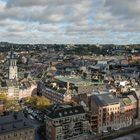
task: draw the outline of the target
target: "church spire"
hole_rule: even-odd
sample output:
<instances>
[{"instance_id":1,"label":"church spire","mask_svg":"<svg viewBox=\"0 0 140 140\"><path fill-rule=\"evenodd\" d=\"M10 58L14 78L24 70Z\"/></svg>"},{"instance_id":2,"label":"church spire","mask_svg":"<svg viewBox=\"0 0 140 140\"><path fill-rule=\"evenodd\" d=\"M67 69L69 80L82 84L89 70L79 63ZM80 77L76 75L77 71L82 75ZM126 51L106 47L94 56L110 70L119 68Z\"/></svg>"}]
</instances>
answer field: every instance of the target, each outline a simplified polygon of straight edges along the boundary
<instances>
[{"instance_id":1,"label":"church spire","mask_svg":"<svg viewBox=\"0 0 140 140\"><path fill-rule=\"evenodd\" d=\"M9 79L17 79L18 78L17 75L18 77L17 72L17 60L14 55L13 49L13 45L11 48L9 63Z\"/></svg>"},{"instance_id":2,"label":"church spire","mask_svg":"<svg viewBox=\"0 0 140 140\"><path fill-rule=\"evenodd\" d=\"M10 59L14 58L13 47L13 46L12 44L10 55Z\"/></svg>"}]
</instances>

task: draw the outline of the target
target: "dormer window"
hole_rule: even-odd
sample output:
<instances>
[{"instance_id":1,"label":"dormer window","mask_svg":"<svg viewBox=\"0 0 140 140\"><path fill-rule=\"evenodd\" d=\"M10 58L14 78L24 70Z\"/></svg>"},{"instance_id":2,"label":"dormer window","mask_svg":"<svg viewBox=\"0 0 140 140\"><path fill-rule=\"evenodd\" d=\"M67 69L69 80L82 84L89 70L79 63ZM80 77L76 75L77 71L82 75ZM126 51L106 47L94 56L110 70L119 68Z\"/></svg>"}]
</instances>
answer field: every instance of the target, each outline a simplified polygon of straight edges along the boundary
<instances>
[{"instance_id":1,"label":"dormer window","mask_svg":"<svg viewBox=\"0 0 140 140\"><path fill-rule=\"evenodd\" d=\"M70 111L70 115L71 114L74 112Z\"/></svg>"},{"instance_id":2,"label":"dormer window","mask_svg":"<svg viewBox=\"0 0 140 140\"><path fill-rule=\"evenodd\" d=\"M62 113L59 113L60 118L62 115Z\"/></svg>"}]
</instances>

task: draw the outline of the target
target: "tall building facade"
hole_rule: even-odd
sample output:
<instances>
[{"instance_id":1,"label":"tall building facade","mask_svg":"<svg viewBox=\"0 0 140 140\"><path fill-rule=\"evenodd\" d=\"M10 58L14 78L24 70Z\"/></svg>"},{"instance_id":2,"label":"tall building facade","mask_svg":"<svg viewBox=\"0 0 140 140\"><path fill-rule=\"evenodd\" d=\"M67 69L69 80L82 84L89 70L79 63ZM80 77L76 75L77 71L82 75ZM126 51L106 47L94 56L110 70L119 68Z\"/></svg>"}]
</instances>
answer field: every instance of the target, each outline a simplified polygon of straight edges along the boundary
<instances>
[{"instance_id":1,"label":"tall building facade","mask_svg":"<svg viewBox=\"0 0 140 140\"><path fill-rule=\"evenodd\" d=\"M66 105L62 106L54 105L47 111L49 112L47 116L46 117L46 138L49 140L86 140L87 134L89 130L89 124L87 119L86 118L86 113L83 108L82 106L72 106Z\"/></svg>"},{"instance_id":2,"label":"tall building facade","mask_svg":"<svg viewBox=\"0 0 140 140\"><path fill-rule=\"evenodd\" d=\"M118 129L120 125L120 103L119 99L115 96L109 93L103 93L105 94L100 94L92 95L91 98L91 105L90 109L91 107L92 116L94 117L93 120L97 120L92 122L91 123L91 128L94 124L95 127L94 123L95 123L97 128L96 129L99 133L106 131L110 131L116 129ZM96 116L98 116L98 121L96 117ZM93 129L95 130L95 128L92 128L93 131Z\"/></svg>"}]
</instances>

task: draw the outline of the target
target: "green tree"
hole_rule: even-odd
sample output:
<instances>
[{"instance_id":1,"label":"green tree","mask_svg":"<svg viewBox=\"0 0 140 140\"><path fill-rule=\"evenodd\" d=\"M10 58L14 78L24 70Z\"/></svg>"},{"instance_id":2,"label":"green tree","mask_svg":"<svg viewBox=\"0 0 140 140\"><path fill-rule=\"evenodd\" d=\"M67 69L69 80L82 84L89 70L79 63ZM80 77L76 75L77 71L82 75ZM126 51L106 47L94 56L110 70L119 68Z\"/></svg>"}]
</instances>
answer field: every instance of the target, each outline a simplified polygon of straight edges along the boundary
<instances>
[{"instance_id":1,"label":"green tree","mask_svg":"<svg viewBox=\"0 0 140 140\"><path fill-rule=\"evenodd\" d=\"M37 96L33 96L28 98L27 98L25 102L27 104L29 104L36 107L40 108L44 108L50 105L50 100L49 100L46 98L42 96L42 97Z\"/></svg>"}]
</instances>

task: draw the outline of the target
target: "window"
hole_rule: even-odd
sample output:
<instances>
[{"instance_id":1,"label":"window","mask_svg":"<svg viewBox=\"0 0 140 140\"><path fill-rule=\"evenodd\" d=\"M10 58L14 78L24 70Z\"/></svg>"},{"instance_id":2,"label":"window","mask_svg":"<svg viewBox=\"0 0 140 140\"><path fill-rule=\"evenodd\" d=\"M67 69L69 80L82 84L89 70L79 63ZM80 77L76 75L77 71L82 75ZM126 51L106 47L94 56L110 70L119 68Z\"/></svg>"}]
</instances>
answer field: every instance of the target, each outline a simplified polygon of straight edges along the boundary
<instances>
[{"instance_id":1,"label":"window","mask_svg":"<svg viewBox=\"0 0 140 140\"><path fill-rule=\"evenodd\" d=\"M115 113L111 112L110 119L110 121L114 121L114 114Z\"/></svg>"},{"instance_id":2,"label":"window","mask_svg":"<svg viewBox=\"0 0 140 140\"><path fill-rule=\"evenodd\" d=\"M17 133L14 133L15 138L17 135Z\"/></svg>"},{"instance_id":3,"label":"window","mask_svg":"<svg viewBox=\"0 0 140 140\"><path fill-rule=\"evenodd\" d=\"M64 112L65 115L67 115L67 112Z\"/></svg>"}]
</instances>

